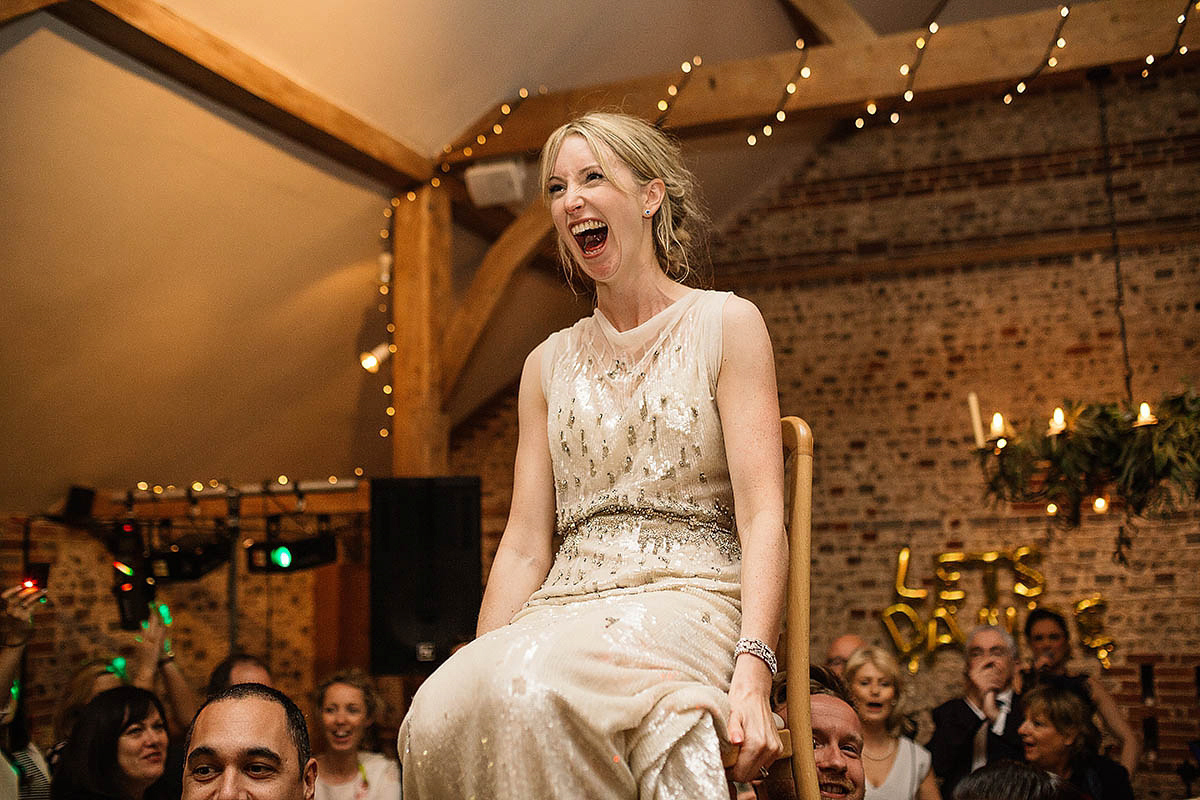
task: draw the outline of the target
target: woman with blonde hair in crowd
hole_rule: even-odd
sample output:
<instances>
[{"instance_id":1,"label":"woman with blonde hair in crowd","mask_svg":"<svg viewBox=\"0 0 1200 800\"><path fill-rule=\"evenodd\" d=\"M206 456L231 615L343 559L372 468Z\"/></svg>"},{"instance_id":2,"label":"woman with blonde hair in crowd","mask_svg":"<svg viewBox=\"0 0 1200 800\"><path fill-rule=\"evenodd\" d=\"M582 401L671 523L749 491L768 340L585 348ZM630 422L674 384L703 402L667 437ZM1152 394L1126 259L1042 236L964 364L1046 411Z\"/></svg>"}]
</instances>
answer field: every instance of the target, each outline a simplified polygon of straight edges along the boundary
<instances>
[{"instance_id":1,"label":"woman with blonde hair in crowd","mask_svg":"<svg viewBox=\"0 0 1200 800\"><path fill-rule=\"evenodd\" d=\"M877 647L869 646L855 651L846 662L844 677L854 697L864 732L863 761L866 780L865 800L940 800L940 793L931 769L931 755L925 748L900 733L903 720L899 707L901 688L900 666L891 654Z\"/></svg>"},{"instance_id":2,"label":"woman with blonde hair in crowd","mask_svg":"<svg viewBox=\"0 0 1200 800\"><path fill-rule=\"evenodd\" d=\"M375 725L383 706L380 695L367 675L359 669L336 672L321 683L314 697L319 723L319 730L326 746L317 756L318 772L315 800L398 800L400 796L398 763L376 752Z\"/></svg>"}]
</instances>

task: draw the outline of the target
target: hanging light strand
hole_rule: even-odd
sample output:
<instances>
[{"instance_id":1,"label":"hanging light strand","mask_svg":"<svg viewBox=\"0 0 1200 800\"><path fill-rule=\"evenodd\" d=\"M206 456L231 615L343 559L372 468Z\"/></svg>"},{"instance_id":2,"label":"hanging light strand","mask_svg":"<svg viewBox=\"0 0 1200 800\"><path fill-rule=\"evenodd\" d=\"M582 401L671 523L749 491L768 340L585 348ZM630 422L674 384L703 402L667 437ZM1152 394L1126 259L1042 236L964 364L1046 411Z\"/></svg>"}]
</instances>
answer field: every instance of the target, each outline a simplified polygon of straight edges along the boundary
<instances>
[{"instance_id":1,"label":"hanging light strand","mask_svg":"<svg viewBox=\"0 0 1200 800\"><path fill-rule=\"evenodd\" d=\"M400 203L400 197L392 197L383 212L386 222L379 232L380 252L378 258L378 267L377 286L380 296L377 308L386 320L384 327L385 333L381 341L369 350L360 353L359 360L363 369L372 374L378 373L382 364L398 350L394 340L395 325L391 318L391 299L394 276L394 240L396 211ZM390 433L390 427L386 423L379 431L379 437L386 438ZM394 416L394 407L389 400L385 410L388 417ZM389 382L384 388L384 394L389 395L392 389ZM410 191L408 195L410 202L415 200L415 193Z\"/></svg>"},{"instance_id":2,"label":"hanging light strand","mask_svg":"<svg viewBox=\"0 0 1200 800\"><path fill-rule=\"evenodd\" d=\"M786 121L786 106L790 97L795 94L798 89L798 82L810 78L812 73L811 68L807 66L808 52L805 46L805 42L802 38L796 40L795 47L801 51L801 57L790 79L785 85L781 92L780 98L770 119L766 120L761 127L761 136L766 137L771 136L774 130L773 125ZM753 132L747 135L747 144L752 147L757 144L759 133Z\"/></svg>"},{"instance_id":3,"label":"hanging light strand","mask_svg":"<svg viewBox=\"0 0 1200 800\"><path fill-rule=\"evenodd\" d=\"M1193 10L1200 10L1200 3L1195 0L1187 0L1182 11L1176 18L1177 26L1175 38L1171 46L1166 52L1159 55L1150 54L1145 58L1146 65L1141 72L1142 78L1148 78L1151 71L1151 66L1158 66L1176 55L1187 55L1188 47L1181 45L1181 40Z\"/></svg>"},{"instance_id":4,"label":"hanging light strand","mask_svg":"<svg viewBox=\"0 0 1200 800\"><path fill-rule=\"evenodd\" d=\"M940 26L937 20L947 4L949 0L938 0L926 18L924 24L924 31L914 42L916 52L911 63L900 64L899 73L906 78L905 88L901 96L904 102L913 102L915 80L932 37L939 31ZM899 108L894 105L889 112L880 114L879 103L871 99L865 107L866 114L857 118L854 124L857 129L865 128L868 118L877 117L888 120L892 124L898 124L900 120Z\"/></svg>"},{"instance_id":5,"label":"hanging light strand","mask_svg":"<svg viewBox=\"0 0 1200 800\"><path fill-rule=\"evenodd\" d=\"M1010 104L1015 100L1015 95L1022 94L1026 91L1030 83L1038 77L1044 69L1058 66L1058 60L1055 54L1057 50L1065 48L1066 40L1061 36L1070 14L1070 9L1068 5L1061 5L1059 9L1059 19L1042 58L1034 69L1003 95L1003 103Z\"/></svg>"},{"instance_id":6,"label":"hanging light strand","mask_svg":"<svg viewBox=\"0 0 1200 800\"><path fill-rule=\"evenodd\" d=\"M465 158L470 158L475 155L477 148L484 147L489 139L502 135L508 120L531 95L529 88L521 87L516 97L500 104L495 117L467 143L460 146L448 144L443 147L443 157L439 165L440 172L447 173L451 172L451 165L446 158L457 151ZM542 84L537 90L538 95L546 95L549 89ZM432 186L437 187L441 182L436 176L429 181Z\"/></svg>"},{"instance_id":7,"label":"hanging light strand","mask_svg":"<svg viewBox=\"0 0 1200 800\"><path fill-rule=\"evenodd\" d=\"M929 33L929 40L923 35L918 37L915 43L916 51L912 64L902 64L899 72L907 78L903 97L906 102L911 102L914 95L915 80L922 63L926 48L933 35L940 29L937 20L949 0L942 0L935 7L928 16L925 23L925 28Z\"/></svg>"},{"instance_id":8,"label":"hanging light strand","mask_svg":"<svg viewBox=\"0 0 1200 800\"><path fill-rule=\"evenodd\" d=\"M701 56L696 55L691 60L682 62L680 68L682 75L678 82L668 85L665 98L657 100L657 109L659 113L653 124L658 128L662 128L668 116L679 96L689 83L696 68L703 63Z\"/></svg>"}]
</instances>

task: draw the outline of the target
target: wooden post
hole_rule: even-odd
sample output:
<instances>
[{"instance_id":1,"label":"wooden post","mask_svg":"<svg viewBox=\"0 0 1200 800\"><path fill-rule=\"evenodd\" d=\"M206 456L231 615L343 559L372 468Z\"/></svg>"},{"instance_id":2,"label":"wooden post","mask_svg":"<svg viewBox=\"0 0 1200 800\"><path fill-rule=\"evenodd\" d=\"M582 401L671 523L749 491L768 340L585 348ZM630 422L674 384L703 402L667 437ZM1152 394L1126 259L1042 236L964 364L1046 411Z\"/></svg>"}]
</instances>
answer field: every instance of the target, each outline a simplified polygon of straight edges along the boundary
<instances>
[{"instance_id":1,"label":"wooden post","mask_svg":"<svg viewBox=\"0 0 1200 800\"><path fill-rule=\"evenodd\" d=\"M393 379L393 476L445 475L448 471L449 424L442 410L442 332L449 313L451 222L450 198L447 192L427 186L400 198L395 217L393 248L394 257L393 302L394 341L398 350L391 359Z\"/></svg>"}]
</instances>

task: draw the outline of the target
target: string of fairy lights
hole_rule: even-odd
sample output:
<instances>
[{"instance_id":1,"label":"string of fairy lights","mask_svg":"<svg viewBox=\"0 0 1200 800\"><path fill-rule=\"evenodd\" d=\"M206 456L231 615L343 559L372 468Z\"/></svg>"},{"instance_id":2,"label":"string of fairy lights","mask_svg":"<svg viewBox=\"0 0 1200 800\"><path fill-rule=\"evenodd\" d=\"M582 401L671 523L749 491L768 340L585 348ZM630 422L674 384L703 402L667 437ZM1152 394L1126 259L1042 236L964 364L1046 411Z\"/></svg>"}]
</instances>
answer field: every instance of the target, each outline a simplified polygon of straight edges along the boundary
<instances>
[{"instance_id":1,"label":"string of fairy lights","mask_svg":"<svg viewBox=\"0 0 1200 800\"><path fill-rule=\"evenodd\" d=\"M783 123L787 117L785 107L790 97L795 94L798 89L797 81L810 79L813 70L807 65L809 51L806 49L804 39L800 38L795 41L795 48L801 51L801 57L789 81L785 84L773 113L769 119L762 124L760 129L762 137L770 137L773 133L775 124ZM747 135L746 141L749 146L756 146L758 139L758 132L753 132Z\"/></svg>"},{"instance_id":2,"label":"string of fairy lights","mask_svg":"<svg viewBox=\"0 0 1200 800\"><path fill-rule=\"evenodd\" d=\"M1003 97L1003 101L1006 105L1012 103L1016 94L1023 94L1027 89L1029 84L1039 76L1045 68L1054 68L1059 64L1055 52L1066 47L1066 41L1062 34L1070 13L1069 6L1064 5L1059 8L1059 19L1053 34L1042 58L1033 70L1014 85L1010 91L1006 91Z\"/></svg>"},{"instance_id":3,"label":"string of fairy lights","mask_svg":"<svg viewBox=\"0 0 1200 800\"><path fill-rule=\"evenodd\" d=\"M444 173L449 173L452 167L448 158L457 151L463 158L473 158L476 154L476 148L484 148L488 141L503 134L507 120L531 95L530 89L521 86L516 97L501 103L492 119L464 145L447 144L443 147L439 170ZM544 95L548 93L548 86L542 85L537 88L537 94ZM435 176L428 182L435 188L441 184L439 178ZM409 192L409 199L415 199L415 193Z\"/></svg>"},{"instance_id":4,"label":"string of fairy lights","mask_svg":"<svg viewBox=\"0 0 1200 800\"><path fill-rule=\"evenodd\" d=\"M1188 47L1180 43L1192 11L1200 11L1200 0L1186 0L1182 11L1176 18L1177 26L1175 39L1170 48L1164 53L1160 55L1148 54L1145 59L1146 67L1140 72L1143 78L1149 78L1152 65L1160 65L1176 55L1187 55Z\"/></svg>"},{"instance_id":5,"label":"string of fairy lights","mask_svg":"<svg viewBox=\"0 0 1200 800\"><path fill-rule=\"evenodd\" d=\"M669 84L666 90L666 97L658 100L656 105L660 113L654 122L655 126L660 128L664 125L677 97L686 88L694 73L694 69L702 65L703 61L700 55L695 55L691 60L682 62L680 68L682 76L676 83Z\"/></svg>"},{"instance_id":6,"label":"string of fairy lights","mask_svg":"<svg viewBox=\"0 0 1200 800\"><path fill-rule=\"evenodd\" d=\"M376 309L385 317L383 340L370 350L359 354L360 365L368 372L375 374L389 357L397 352L394 336L396 328L391 316L390 300L392 293L394 260L393 243L395 228L395 213L400 203L400 197L392 197L383 212L385 223L378 233L379 244L377 288L380 298ZM377 433L382 439L390 436L390 424L383 424ZM396 414L394 403L389 402L384 411L389 418ZM392 384L386 381L381 391L390 398L392 394ZM410 193L413 200L416 194Z\"/></svg>"},{"instance_id":7,"label":"string of fairy lights","mask_svg":"<svg viewBox=\"0 0 1200 800\"><path fill-rule=\"evenodd\" d=\"M915 96L915 80L930 42L940 28L938 18L949 0L939 0L923 22L924 33L918 36L914 43L915 53L911 62L903 62L898 69L899 73L906 78L905 89L901 96L904 102L912 102ZM898 104L893 106L889 113L879 116L879 104L874 100L869 100L865 106L866 115L857 117L854 124L857 129L863 129L870 118L876 117L885 118L892 124L898 124L900 120Z\"/></svg>"}]
</instances>

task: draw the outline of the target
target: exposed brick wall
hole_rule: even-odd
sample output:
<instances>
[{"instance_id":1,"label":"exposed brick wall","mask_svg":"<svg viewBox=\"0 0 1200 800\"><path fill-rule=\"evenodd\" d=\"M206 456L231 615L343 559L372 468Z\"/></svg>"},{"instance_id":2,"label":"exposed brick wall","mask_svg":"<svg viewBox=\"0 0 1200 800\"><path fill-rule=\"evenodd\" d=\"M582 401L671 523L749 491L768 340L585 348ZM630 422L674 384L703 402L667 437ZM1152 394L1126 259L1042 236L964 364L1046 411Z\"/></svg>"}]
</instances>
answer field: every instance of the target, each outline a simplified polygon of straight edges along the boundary
<instances>
[{"instance_id":1,"label":"exposed brick wall","mask_svg":"<svg viewBox=\"0 0 1200 800\"><path fill-rule=\"evenodd\" d=\"M1019 243L1108 230L1095 95L1091 89L1034 94L1009 107L990 100L907 114L901 126L872 129L822 145L814 159L757 202L711 243L717 281L759 304L774 340L782 408L811 422L816 438L812 623L814 653L820 654L835 635L853 630L886 645L879 613L892 602L896 552L913 548L908 586L933 588L933 557L944 551L985 552L1032 544L1041 550L1046 584L1040 603L1068 611L1077 600L1099 593L1107 600L1106 630L1119 645L1103 679L1138 731L1146 714L1159 719L1160 745L1156 763L1146 762L1134 781L1139 797L1178 797L1182 787L1173 771L1184 757L1186 740L1200 738L1195 672L1200 656L1200 509L1186 509L1168 521L1137 521L1127 567L1111 559L1122 516L1086 514L1078 531L1052 529L1037 511L987 506L975 460L966 396L975 390L986 412L1001 409L1010 420L1041 420L1065 398L1112 401L1124 396L1113 265L1108 249L1014 258L893 275L813 282L795 279L796 269ZM1107 87L1119 220L1124 231L1200 225L1200 74L1193 72ZM1168 237L1121 251L1133 388L1140 401L1200 380L1200 243ZM516 439L515 388L455 433L454 468L485 476L485 553L493 553L507 509ZM960 691L963 661L946 650L926 660L905 695L918 713ZM968 568L961 584L968 594L958 618L966 630L983 599L981 572ZM1138 666L1156 660L1157 703L1142 703ZM1001 605L1016 604L1007 572L998 579ZM1073 667L1098 672L1098 663L1077 648ZM789 271L785 285L753 271ZM927 737L928 715L917 713Z\"/></svg>"}]
</instances>

